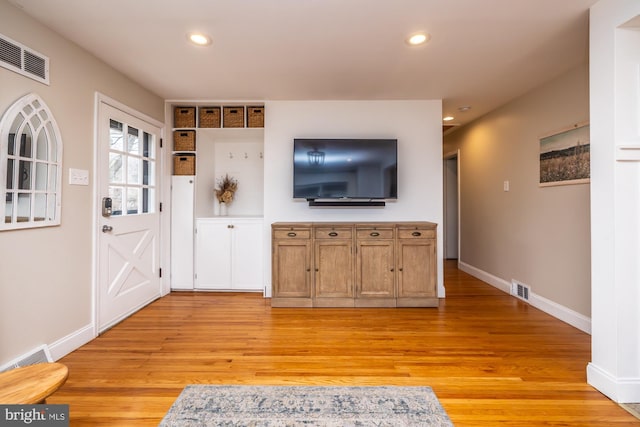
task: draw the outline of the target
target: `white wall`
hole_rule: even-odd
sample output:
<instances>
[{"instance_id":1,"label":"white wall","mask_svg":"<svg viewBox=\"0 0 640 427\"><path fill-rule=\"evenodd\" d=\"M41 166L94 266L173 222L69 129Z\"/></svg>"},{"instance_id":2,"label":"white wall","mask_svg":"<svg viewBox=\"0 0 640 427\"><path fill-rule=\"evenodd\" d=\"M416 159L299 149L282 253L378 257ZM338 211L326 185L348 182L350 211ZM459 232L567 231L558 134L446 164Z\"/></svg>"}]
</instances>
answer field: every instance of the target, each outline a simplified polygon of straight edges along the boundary
<instances>
[{"instance_id":1,"label":"white wall","mask_svg":"<svg viewBox=\"0 0 640 427\"><path fill-rule=\"evenodd\" d=\"M443 207L441 108L441 100L421 101L270 101L266 103L265 113L264 206L266 253L270 255L270 226L273 222L304 221L430 221L438 224L438 270L439 296L444 296L442 264L442 225ZM292 199L292 175L293 141L296 137L319 138L394 138L398 140L398 201L388 202L383 208L345 208L309 207L306 201ZM265 282L270 296L271 283L270 262L267 263Z\"/></svg>"},{"instance_id":2,"label":"white wall","mask_svg":"<svg viewBox=\"0 0 640 427\"><path fill-rule=\"evenodd\" d=\"M590 241L589 184L539 187L539 140L542 135L589 119L588 67L585 63L446 136L443 152L448 154L460 148L460 266L466 271L509 293L512 279L531 287L531 304L585 331L590 331ZM504 192L504 181L509 181L509 191Z\"/></svg>"},{"instance_id":3,"label":"white wall","mask_svg":"<svg viewBox=\"0 0 640 427\"><path fill-rule=\"evenodd\" d=\"M636 0L602 0L592 7L590 16L591 134L592 164L591 205L592 219L592 360L587 370L587 378L589 383L614 400L621 402L640 402L640 272L638 268L640 253L640 86L639 78L640 60L640 3Z\"/></svg>"},{"instance_id":4,"label":"white wall","mask_svg":"<svg viewBox=\"0 0 640 427\"><path fill-rule=\"evenodd\" d=\"M47 103L59 126L64 146L62 163L63 169L61 226L0 232L0 367L38 346L50 344L52 355L57 358L93 337L92 253L93 213L94 106L96 90L162 122L163 116L163 100L142 88L93 56L49 30L4 0L0 0L0 33L50 57L50 86L45 85L0 67L0 113L4 113L13 102L28 93L35 92ZM68 185L68 168L90 170L91 185L87 186Z\"/></svg>"}]
</instances>

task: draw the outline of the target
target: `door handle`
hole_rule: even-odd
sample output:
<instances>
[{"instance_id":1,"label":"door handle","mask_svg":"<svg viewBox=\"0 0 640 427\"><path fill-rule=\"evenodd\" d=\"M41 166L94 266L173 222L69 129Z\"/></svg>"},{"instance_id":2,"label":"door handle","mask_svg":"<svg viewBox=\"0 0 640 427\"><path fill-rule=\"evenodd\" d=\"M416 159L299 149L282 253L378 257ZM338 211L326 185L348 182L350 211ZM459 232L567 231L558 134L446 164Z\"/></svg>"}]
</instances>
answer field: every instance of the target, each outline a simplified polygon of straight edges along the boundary
<instances>
[{"instance_id":1,"label":"door handle","mask_svg":"<svg viewBox=\"0 0 640 427\"><path fill-rule=\"evenodd\" d=\"M102 230L103 233L111 232L113 229L113 227L108 225L103 225Z\"/></svg>"}]
</instances>

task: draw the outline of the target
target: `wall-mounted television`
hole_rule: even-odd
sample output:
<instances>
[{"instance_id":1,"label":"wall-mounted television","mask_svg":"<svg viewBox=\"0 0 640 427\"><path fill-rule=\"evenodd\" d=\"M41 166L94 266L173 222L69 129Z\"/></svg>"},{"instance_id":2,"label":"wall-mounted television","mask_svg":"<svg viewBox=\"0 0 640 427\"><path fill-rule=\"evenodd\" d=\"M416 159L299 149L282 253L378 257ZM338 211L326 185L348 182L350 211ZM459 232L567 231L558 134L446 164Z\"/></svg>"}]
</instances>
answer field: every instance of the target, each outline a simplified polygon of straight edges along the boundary
<instances>
[{"instance_id":1,"label":"wall-mounted television","mask_svg":"<svg viewBox=\"0 0 640 427\"><path fill-rule=\"evenodd\" d=\"M323 139L295 138L294 142L293 159L293 197L314 202L347 202L364 203L378 201L377 205L384 205L384 200L397 198L397 139Z\"/></svg>"}]
</instances>

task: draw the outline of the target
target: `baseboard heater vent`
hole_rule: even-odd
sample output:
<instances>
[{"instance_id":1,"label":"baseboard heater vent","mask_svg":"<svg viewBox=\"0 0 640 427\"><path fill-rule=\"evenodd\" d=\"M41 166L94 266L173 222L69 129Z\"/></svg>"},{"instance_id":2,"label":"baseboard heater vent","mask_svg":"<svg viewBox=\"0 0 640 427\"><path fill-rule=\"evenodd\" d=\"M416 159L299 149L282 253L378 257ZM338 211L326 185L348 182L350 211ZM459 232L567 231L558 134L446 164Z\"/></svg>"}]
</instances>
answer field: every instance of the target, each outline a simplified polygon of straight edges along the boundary
<instances>
[{"instance_id":1,"label":"baseboard heater vent","mask_svg":"<svg viewBox=\"0 0 640 427\"><path fill-rule=\"evenodd\" d=\"M52 362L53 360L48 348L45 344L36 348L30 352L26 354L19 357L8 364L2 367L1 372L20 367L32 365L42 363Z\"/></svg>"},{"instance_id":2,"label":"baseboard heater vent","mask_svg":"<svg viewBox=\"0 0 640 427\"><path fill-rule=\"evenodd\" d=\"M511 294L514 296L522 300L527 301L529 300L530 291L530 287L514 280L512 281Z\"/></svg>"},{"instance_id":3,"label":"baseboard heater vent","mask_svg":"<svg viewBox=\"0 0 640 427\"><path fill-rule=\"evenodd\" d=\"M49 58L22 44L0 34L0 66L42 83L49 85Z\"/></svg>"}]
</instances>

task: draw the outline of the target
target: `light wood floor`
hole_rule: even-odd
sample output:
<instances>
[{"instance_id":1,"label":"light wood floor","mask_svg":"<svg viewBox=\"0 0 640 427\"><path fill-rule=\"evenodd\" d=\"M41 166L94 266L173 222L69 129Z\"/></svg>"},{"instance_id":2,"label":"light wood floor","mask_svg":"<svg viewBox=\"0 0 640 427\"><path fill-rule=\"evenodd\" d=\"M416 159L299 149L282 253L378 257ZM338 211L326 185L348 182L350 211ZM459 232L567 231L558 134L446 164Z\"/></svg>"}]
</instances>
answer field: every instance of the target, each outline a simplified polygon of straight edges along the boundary
<instances>
[{"instance_id":1,"label":"light wood floor","mask_svg":"<svg viewBox=\"0 0 640 427\"><path fill-rule=\"evenodd\" d=\"M437 309L307 309L273 308L259 294L173 293L155 302L93 341L62 359L70 371L68 381L47 403L70 403L71 426L91 425L126 426L157 425L186 384L326 385L431 385L455 426L638 426L640 421L586 384L586 366L590 359L590 336L531 307L456 269L454 263L447 261L445 271L446 298Z\"/></svg>"}]
</instances>

